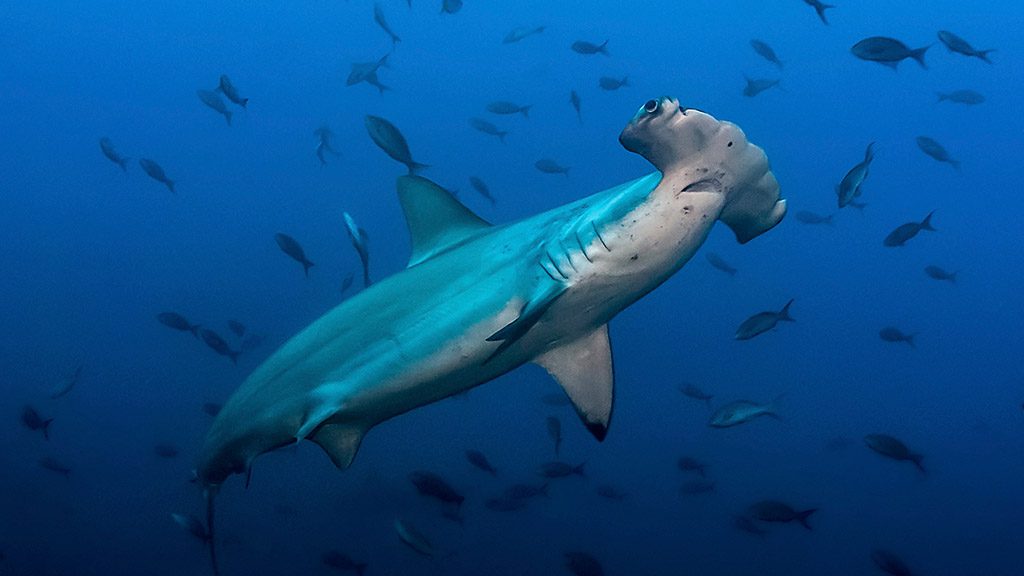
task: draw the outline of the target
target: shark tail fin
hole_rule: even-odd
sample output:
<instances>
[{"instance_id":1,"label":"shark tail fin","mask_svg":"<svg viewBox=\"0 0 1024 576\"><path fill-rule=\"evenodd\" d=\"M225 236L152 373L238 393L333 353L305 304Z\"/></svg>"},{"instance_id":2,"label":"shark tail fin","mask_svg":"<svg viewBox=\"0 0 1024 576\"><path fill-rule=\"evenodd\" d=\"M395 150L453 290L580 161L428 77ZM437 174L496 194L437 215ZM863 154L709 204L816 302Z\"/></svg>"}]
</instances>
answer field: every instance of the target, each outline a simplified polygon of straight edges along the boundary
<instances>
[{"instance_id":1,"label":"shark tail fin","mask_svg":"<svg viewBox=\"0 0 1024 576\"><path fill-rule=\"evenodd\" d=\"M206 533L210 554L211 568L214 576L219 576L220 572L215 543L215 503L216 489L209 487L204 490L204 496L206 500Z\"/></svg>"},{"instance_id":2,"label":"shark tail fin","mask_svg":"<svg viewBox=\"0 0 1024 576\"><path fill-rule=\"evenodd\" d=\"M121 159L118 163L124 172L127 172L127 168L128 162L131 159L126 157Z\"/></svg>"}]
</instances>

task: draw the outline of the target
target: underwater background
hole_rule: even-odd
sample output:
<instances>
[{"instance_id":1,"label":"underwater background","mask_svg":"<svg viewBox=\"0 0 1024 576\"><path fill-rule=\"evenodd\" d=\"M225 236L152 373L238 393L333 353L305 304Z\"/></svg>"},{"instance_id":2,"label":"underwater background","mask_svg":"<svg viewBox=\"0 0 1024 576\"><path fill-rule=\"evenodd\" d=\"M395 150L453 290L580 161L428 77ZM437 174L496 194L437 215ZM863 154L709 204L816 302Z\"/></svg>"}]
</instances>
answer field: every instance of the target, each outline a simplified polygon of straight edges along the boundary
<instances>
[{"instance_id":1,"label":"underwater background","mask_svg":"<svg viewBox=\"0 0 1024 576\"><path fill-rule=\"evenodd\" d=\"M1017 1L837 1L824 21L802 0L665 2L475 1L378 0L397 43L376 22L369 0L123 2L119 1L0 3L0 399L0 574L206 574L210 569L206 545L175 523L170 514L203 516L203 501L190 471L211 419L203 403L221 403L278 345L363 286L360 262L341 215L350 214L368 234L370 275L377 280L404 268L410 243L393 184L406 170L374 145L363 123L369 113L398 126L423 171L491 223L511 222L651 172L651 166L617 144L618 132L646 100L664 95L739 125L767 154L791 212L777 228L743 246L721 225L684 270L610 323L616 378L615 415L606 441L595 442L544 370L530 364L461 396L425 407L373 428L350 469L340 473L311 442L262 456L247 490L243 478L227 481L218 500L217 544L223 574L331 574L330 550L367 564L366 574L598 574L577 552L599 561L603 574L882 574L874 550L892 551L917 575L1024 575L1024 371L1021 333L1024 322L1021 177L1024 8ZM541 484L538 467L556 458L547 420L561 422L560 458L586 472L554 480L522 510L497 511L484 504L515 483ZM850 46L871 35L896 38L925 52L926 69L909 59L894 70L851 55ZM760 536L738 529L736 517L764 499L815 510L808 523L757 523ZM765 403L777 398L776 415L722 430L707 426L713 409L740 398ZM438 473L466 498L455 522L408 480L416 469ZM219 333L240 356L236 365L187 332L175 332L155 318L170 310ZM857 208L836 209L836 187L873 141L875 156ZM794 320L747 342L733 338L738 324L759 311L779 310L789 299ZM923 456L924 472L871 451L863 437L889 433ZM215 87L227 74L249 104L226 103L231 126L195 94ZM437 549L433 559L415 553L394 532L396 517L415 525ZM882 246L888 233L933 211L932 226L900 248ZM388 90L346 82L354 65L389 55L377 74ZM991 63L951 51L936 36L948 29L990 53ZM307 275L274 242L279 232L297 239L314 265ZM174 182L174 194L139 167L138 158L154 158ZM939 141L960 168L922 153L919 135ZM977 105L938 100L937 94L968 89L985 96ZM504 100L532 106L527 114L493 115L486 105ZM494 477L467 463L466 450L481 450L498 471ZM745 77L782 81L756 96L744 96ZM100 153L101 136L128 158L125 171ZM751 48L752 38L770 44L783 64L771 64ZM693 489L701 471L679 469L684 455L702 463L707 491ZM569 167L568 175L543 173L534 166L543 157ZM330 127L334 153L316 155L320 127ZM605 42L607 54L574 51L575 41ZM478 117L508 133L500 139L470 125ZM912 344L879 338L891 326L914 338ZM794 217L801 210L832 218L815 226ZM487 182L493 204L470 186L471 175ZM738 270L732 276L708 263L712 252ZM955 280L936 280L925 266L956 272ZM707 403L682 394L688 385L714 397ZM600 78L629 79L615 91L601 88ZM545 30L505 43L510 30ZM28 406L49 425L25 417Z\"/></svg>"}]
</instances>

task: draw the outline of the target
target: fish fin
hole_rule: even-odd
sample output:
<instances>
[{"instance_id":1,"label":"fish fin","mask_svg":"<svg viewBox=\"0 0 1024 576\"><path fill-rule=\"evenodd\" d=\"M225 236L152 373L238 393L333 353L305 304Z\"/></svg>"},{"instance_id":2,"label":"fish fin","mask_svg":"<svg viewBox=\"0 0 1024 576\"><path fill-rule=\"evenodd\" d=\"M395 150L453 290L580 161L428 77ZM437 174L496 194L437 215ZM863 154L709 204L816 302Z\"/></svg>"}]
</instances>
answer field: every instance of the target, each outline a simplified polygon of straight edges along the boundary
<instances>
[{"instance_id":1,"label":"fish fin","mask_svg":"<svg viewBox=\"0 0 1024 576\"><path fill-rule=\"evenodd\" d=\"M526 106L521 106L519 111L524 117L525 118L529 118L529 111L532 107L534 105L524 105Z\"/></svg>"},{"instance_id":2,"label":"fish fin","mask_svg":"<svg viewBox=\"0 0 1024 576\"><path fill-rule=\"evenodd\" d=\"M311 439L321 447L327 454L336 467L340 470L344 470L350 466L358 450L365 432L362 427L350 424L338 424L328 423L319 428Z\"/></svg>"},{"instance_id":3,"label":"fish fin","mask_svg":"<svg viewBox=\"0 0 1024 576\"><path fill-rule=\"evenodd\" d=\"M586 427L599 441L603 441L606 436L612 413L614 394L614 378L612 356L607 325L602 326L573 342L553 348L534 360L548 371L563 388Z\"/></svg>"},{"instance_id":4,"label":"fish fin","mask_svg":"<svg viewBox=\"0 0 1024 576\"><path fill-rule=\"evenodd\" d=\"M44 437L44 439L48 441L50 439L49 434L49 427L55 419L51 418L43 421L42 425L42 429Z\"/></svg>"},{"instance_id":5,"label":"fish fin","mask_svg":"<svg viewBox=\"0 0 1024 576\"><path fill-rule=\"evenodd\" d=\"M865 153L865 158L864 162L868 164L873 161L874 155L874 148L875 142L873 141L868 144Z\"/></svg>"},{"instance_id":6,"label":"fish fin","mask_svg":"<svg viewBox=\"0 0 1024 576\"><path fill-rule=\"evenodd\" d=\"M986 50L976 51L975 56L976 56L987 63L992 64L992 61L988 58L988 54L996 50L997 49L988 49Z\"/></svg>"},{"instance_id":7,"label":"fish fin","mask_svg":"<svg viewBox=\"0 0 1024 576\"><path fill-rule=\"evenodd\" d=\"M910 51L910 57L917 61L923 69L929 69L924 59L925 52L932 46L930 45L924 47Z\"/></svg>"},{"instance_id":8,"label":"fish fin","mask_svg":"<svg viewBox=\"0 0 1024 576\"><path fill-rule=\"evenodd\" d=\"M309 269L315 265L315 264L307 259L301 263L304 268L304 272L306 277L308 278L309 276Z\"/></svg>"},{"instance_id":9,"label":"fish fin","mask_svg":"<svg viewBox=\"0 0 1024 576\"><path fill-rule=\"evenodd\" d=\"M899 70L898 69L899 61L896 61L892 62L880 62L881 65L891 68L894 72Z\"/></svg>"},{"instance_id":10,"label":"fish fin","mask_svg":"<svg viewBox=\"0 0 1024 576\"><path fill-rule=\"evenodd\" d=\"M175 185L174 181L170 180L166 180L165 183L171 193L176 193L175 189Z\"/></svg>"},{"instance_id":11,"label":"fish fin","mask_svg":"<svg viewBox=\"0 0 1024 576\"><path fill-rule=\"evenodd\" d=\"M933 209L920 224L920 228L924 230L933 231L937 231L931 223L931 219L935 211Z\"/></svg>"},{"instance_id":12,"label":"fish fin","mask_svg":"<svg viewBox=\"0 0 1024 576\"><path fill-rule=\"evenodd\" d=\"M797 513L797 519L803 527L804 526L807 530L813 530L809 523L808 518L818 510L814 508L812 509L805 510Z\"/></svg>"},{"instance_id":13,"label":"fish fin","mask_svg":"<svg viewBox=\"0 0 1024 576\"><path fill-rule=\"evenodd\" d=\"M417 162L411 161L407 166L410 176L416 175L420 171L431 167L431 165ZM381 92L383 95L383 90Z\"/></svg>"},{"instance_id":14,"label":"fish fin","mask_svg":"<svg viewBox=\"0 0 1024 576\"><path fill-rule=\"evenodd\" d=\"M566 286L560 283L548 283L539 290L535 295L528 299L522 308L518 317L490 336L486 340L491 342L500 341L501 343L497 348L483 363L486 363L524 336L540 319L551 305L567 290Z\"/></svg>"},{"instance_id":15,"label":"fish fin","mask_svg":"<svg viewBox=\"0 0 1024 576\"><path fill-rule=\"evenodd\" d=\"M915 465L922 474L928 474L922 463L923 456L919 454L910 454L909 458Z\"/></svg>"},{"instance_id":16,"label":"fish fin","mask_svg":"<svg viewBox=\"0 0 1024 576\"><path fill-rule=\"evenodd\" d=\"M463 205L449 192L431 181L421 177L408 175L399 177L397 183L397 190L411 238L412 250L408 265L412 267L434 256L463 241L479 231L490 227L489 223L479 217Z\"/></svg>"},{"instance_id":17,"label":"fish fin","mask_svg":"<svg viewBox=\"0 0 1024 576\"><path fill-rule=\"evenodd\" d=\"M777 314L777 319L780 321L796 321L789 315L789 311L791 304L795 301L792 298Z\"/></svg>"}]
</instances>

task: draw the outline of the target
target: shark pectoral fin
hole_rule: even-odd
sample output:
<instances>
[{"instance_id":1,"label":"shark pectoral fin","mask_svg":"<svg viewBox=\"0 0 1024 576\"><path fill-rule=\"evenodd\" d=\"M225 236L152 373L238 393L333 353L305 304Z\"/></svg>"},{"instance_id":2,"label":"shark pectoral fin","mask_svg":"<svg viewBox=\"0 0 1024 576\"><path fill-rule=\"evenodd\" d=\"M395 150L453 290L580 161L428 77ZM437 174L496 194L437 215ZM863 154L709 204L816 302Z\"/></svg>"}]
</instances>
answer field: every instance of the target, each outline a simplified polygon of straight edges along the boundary
<instances>
[{"instance_id":1,"label":"shark pectoral fin","mask_svg":"<svg viewBox=\"0 0 1024 576\"><path fill-rule=\"evenodd\" d=\"M426 178L410 175L398 177L397 188L399 198L411 236L412 250L408 265L411 267L424 261L471 236L475 233L492 226L464 206L448 191Z\"/></svg>"},{"instance_id":2,"label":"shark pectoral fin","mask_svg":"<svg viewBox=\"0 0 1024 576\"><path fill-rule=\"evenodd\" d=\"M484 363L488 362L522 337L534 326L553 303L568 289L566 285L558 283L546 283L539 291L526 302L517 318L487 338L488 342L499 341L502 342Z\"/></svg>"},{"instance_id":3,"label":"shark pectoral fin","mask_svg":"<svg viewBox=\"0 0 1024 576\"><path fill-rule=\"evenodd\" d=\"M346 469L352 462L358 450L365 432L364 428L351 424L329 423L320 427L311 439L321 447L328 455L336 467L340 470Z\"/></svg>"},{"instance_id":4,"label":"shark pectoral fin","mask_svg":"<svg viewBox=\"0 0 1024 576\"><path fill-rule=\"evenodd\" d=\"M569 344L560 346L547 352L534 361L545 368L563 388L589 431L601 442L606 436L612 412L614 392L614 378L611 351L607 325L603 325L589 334Z\"/></svg>"}]
</instances>

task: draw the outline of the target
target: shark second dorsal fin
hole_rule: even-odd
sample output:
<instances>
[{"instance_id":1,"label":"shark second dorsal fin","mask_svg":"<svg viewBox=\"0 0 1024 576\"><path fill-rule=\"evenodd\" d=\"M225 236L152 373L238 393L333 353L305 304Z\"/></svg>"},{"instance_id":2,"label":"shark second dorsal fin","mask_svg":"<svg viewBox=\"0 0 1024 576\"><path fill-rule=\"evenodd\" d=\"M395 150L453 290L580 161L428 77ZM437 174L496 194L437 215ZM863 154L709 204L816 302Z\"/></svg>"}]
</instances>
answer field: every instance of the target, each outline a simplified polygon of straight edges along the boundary
<instances>
[{"instance_id":1,"label":"shark second dorsal fin","mask_svg":"<svg viewBox=\"0 0 1024 576\"><path fill-rule=\"evenodd\" d=\"M329 423L320 427L312 437L312 441L318 444L328 455L336 467L341 470L346 469L352 462L357 452L364 434L363 428L349 424L339 424Z\"/></svg>"},{"instance_id":2,"label":"shark second dorsal fin","mask_svg":"<svg viewBox=\"0 0 1024 576\"><path fill-rule=\"evenodd\" d=\"M397 187L399 198L411 236L412 250L408 265L412 267L457 244L481 230L490 227L490 224L479 217L463 205L448 191L431 181L419 176L407 175L398 178Z\"/></svg>"},{"instance_id":3,"label":"shark second dorsal fin","mask_svg":"<svg viewBox=\"0 0 1024 576\"><path fill-rule=\"evenodd\" d=\"M545 368L559 383L573 403L577 412L590 432L600 441L606 436L613 408L614 380L611 351L607 325L603 325L589 334L573 342L550 350L533 361Z\"/></svg>"}]
</instances>

